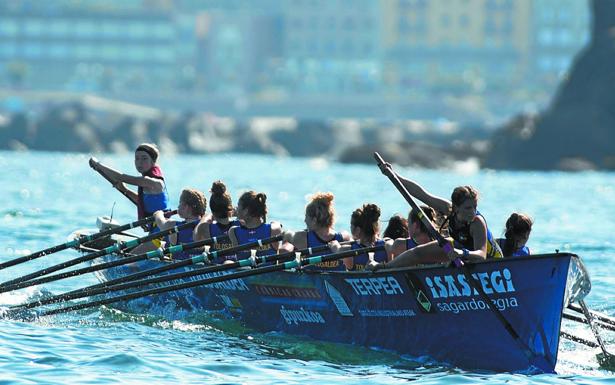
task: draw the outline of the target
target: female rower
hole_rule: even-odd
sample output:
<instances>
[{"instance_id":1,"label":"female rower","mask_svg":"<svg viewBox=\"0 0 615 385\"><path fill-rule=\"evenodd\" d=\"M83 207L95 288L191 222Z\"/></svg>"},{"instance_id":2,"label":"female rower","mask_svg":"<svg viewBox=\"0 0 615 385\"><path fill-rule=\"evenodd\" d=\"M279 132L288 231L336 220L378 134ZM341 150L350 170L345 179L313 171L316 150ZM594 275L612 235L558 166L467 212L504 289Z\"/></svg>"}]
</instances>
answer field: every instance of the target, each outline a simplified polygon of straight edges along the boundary
<instances>
[{"instance_id":1,"label":"female rower","mask_svg":"<svg viewBox=\"0 0 615 385\"><path fill-rule=\"evenodd\" d=\"M241 225L232 227L227 231L234 247L235 246L275 236L282 234L282 225L277 222L266 223L267 209L266 201L267 197L264 193L257 193L253 191L247 191L239 198L236 213ZM257 250L257 256L275 255L280 247L287 251L292 251L292 245L285 242L280 246L280 242L275 242L254 248ZM233 259L240 260L249 258L252 253L248 250L239 252Z\"/></svg>"},{"instance_id":2,"label":"female rower","mask_svg":"<svg viewBox=\"0 0 615 385\"><path fill-rule=\"evenodd\" d=\"M203 193L195 189L187 188L181 192L178 208L178 214L184 221L177 221L166 218L162 210L155 211L153 215L158 229L164 230L189 223L192 224L176 233L170 234L164 237L165 246L168 246L193 242L195 240L194 235L196 226L200 223L205 214L206 206L206 199ZM159 238L151 242L145 243L138 246L132 250L132 254L138 254L154 250L162 245ZM195 249L192 252L188 251L183 251L176 253L171 256L174 259L187 259L192 255L197 253L201 250Z\"/></svg>"},{"instance_id":3,"label":"female rower","mask_svg":"<svg viewBox=\"0 0 615 385\"><path fill-rule=\"evenodd\" d=\"M380 210L378 206L374 204L365 204L353 212L351 216L351 233L355 241L349 245L340 246L337 242L332 242L331 248L334 253L351 249L357 249L372 246L384 246L386 249L381 250L375 252L373 258L374 262L385 262L388 258L386 250L392 246L393 241L389 239L385 240L380 238L380 226L379 224ZM370 261L369 254L362 254L355 257L344 258L344 264L349 271L353 271L363 270Z\"/></svg>"},{"instance_id":4,"label":"female rower","mask_svg":"<svg viewBox=\"0 0 615 385\"><path fill-rule=\"evenodd\" d=\"M497 240L502 249L504 257L527 256L531 254L530 250L526 245L532 229L533 221L528 215L520 213L512 213L506 222L505 238L501 238Z\"/></svg>"},{"instance_id":5,"label":"female rower","mask_svg":"<svg viewBox=\"0 0 615 385\"><path fill-rule=\"evenodd\" d=\"M409 228L408 225L408 220L399 214L395 214L389 218L388 224L383 234L383 238L388 238L393 239L404 238L408 237Z\"/></svg>"},{"instance_id":6,"label":"female rower","mask_svg":"<svg viewBox=\"0 0 615 385\"><path fill-rule=\"evenodd\" d=\"M391 259L405 251L413 248L419 245L430 242L432 239L426 226L419 218L419 211L413 208L409 213L408 218L408 231L404 237L396 237L390 250ZM433 225L434 218L436 217L435 212L432 208L422 204L421 209Z\"/></svg>"},{"instance_id":7,"label":"female rower","mask_svg":"<svg viewBox=\"0 0 615 385\"><path fill-rule=\"evenodd\" d=\"M226 186L222 181L214 181L210 190L211 194L209 204L212 215L210 219L202 222L198 225L195 231L195 240L198 241L227 235L229 229L233 226L239 226L240 222L232 218L234 213L231 196L227 191ZM212 246L210 250L223 250L232 247L230 240L218 243ZM223 256L217 258L212 262L217 264L226 262L227 258Z\"/></svg>"},{"instance_id":8,"label":"female rower","mask_svg":"<svg viewBox=\"0 0 615 385\"><path fill-rule=\"evenodd\" d=\"M497 243L489 231L485 218L477 211L478 193L472 186L460 186L455 188L451 196L451 201L430 194L414 181L401 177L399 178L410 194L446 216L445 225L448 221L448 230L455 246L447 255L435 240L403 252L391 261L385 264L371 264L371 269L400 267L434 263L446 263L459 258L468 261L480 261L490 258L502 258L502 253Z\"/></svg>"},{"instance_id":9,"label":"female rower","mask_svg":"<svg viewBox=\"0 0 615 385\"><path fill-rule=\"evenodd\" d=\"M90 158L89 163L92 168L104 175L110 180L114 187L124 194L137 205L138 211L138 218L141 219L150 216L157 210L169 210L168 196L162 171L156 163L159 155L159 150L154 144L144 143L139 145L135 151L135 157L134 161L136 170L142 175L138 176L126 175L99 162L95 158ZM126 187L126 183L138 187L137 193Z\"/></svg>"},{"instance_id":10,"label":"female rower","mask_svg":"<svg viewBox=\"0 0 615 385\"><path fill-rule=\"evenodd\" d=\"M330 192L320 192L313 195L310 200L305 209L305 222L308 229L291 234L290 241L296 249L304 249L310 247L316 247L325 245L332 241L342 242L351 240L349 232L336 232L333 227L335 222L335 212L333 203L334 195ZM306 267L306 269L325 270L332 270L345 271L344 264L339 260L327 262L322 262L316 265Z\"/></svg>"}]
</instances>

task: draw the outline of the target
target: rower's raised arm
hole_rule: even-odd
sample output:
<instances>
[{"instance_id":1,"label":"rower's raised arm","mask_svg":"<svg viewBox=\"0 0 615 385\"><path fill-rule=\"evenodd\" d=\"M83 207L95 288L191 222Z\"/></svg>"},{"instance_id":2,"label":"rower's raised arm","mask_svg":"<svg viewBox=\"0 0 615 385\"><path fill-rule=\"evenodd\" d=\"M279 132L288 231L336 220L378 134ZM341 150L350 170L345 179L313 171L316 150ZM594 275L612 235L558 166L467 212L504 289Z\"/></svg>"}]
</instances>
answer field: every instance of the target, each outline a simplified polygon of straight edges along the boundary
<instances>
[{"instance_id":1,"label":"rower's raised arm","mask_svg":"<svg viewBox=\"0 0 615 385\"><path fill-rule=\"evenodd\" d=\"M439 212L444 213L449 213L451 208L451 203L449 200L433 195L424 189L424 188L414 181L399 175L398 176L400 180L404 186L412 196L418 199L434 209Z\"/></svg>"}]
</instances>

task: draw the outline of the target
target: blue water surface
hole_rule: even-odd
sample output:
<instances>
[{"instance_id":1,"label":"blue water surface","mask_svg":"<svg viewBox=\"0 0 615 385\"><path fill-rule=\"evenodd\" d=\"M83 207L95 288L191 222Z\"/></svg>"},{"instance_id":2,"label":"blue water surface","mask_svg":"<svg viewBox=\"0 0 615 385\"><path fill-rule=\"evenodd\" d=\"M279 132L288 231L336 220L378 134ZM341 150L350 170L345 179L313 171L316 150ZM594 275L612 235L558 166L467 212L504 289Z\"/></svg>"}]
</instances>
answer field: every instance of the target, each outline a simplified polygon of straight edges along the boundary
<instances>
[{"instance_id":1,"label":"blue water surface","mask_svg":"<svg viewBox=\"0 0 615 385\"><path fill-rule=\"evenodd\" d=\"M203 315L182 323L144 315L126 314L110 308L97 309L45 318L30 322L0 319L0 384L281 384L408 383L539 383L544 384L593 383L615 383L614 373L599 367L595 357L598 350L561 340L557 375L526 376L518 374L469 372L439 365L422 358L400 356L393 353L272 333L261 334L213 316ZM506 217L515 210L530 214L536 222L529 243L533 253L568 251L581 255L591 273L593 288L586 301L594 309L615 317L615 243L615 174L602 172L579 173L475 171L470 167L452 172L396 168L402 174L418 181L435 194L448 197L454 185L471 184L482 192L479 207L495 234L501 235ZM278 220L289 229L303 229L304 207L309 196L316 191L331 191L336 195L337 229L348 229L351 212L365 202L375 202L381 207L383 221L396 212L407 215L408 205L375 165L343 165L320 159L296 159L249 155L226 154L202 156L164 156L161 160L173 206L177 204L182 187L194 187L208 192L213 180L223 179L234 197L249 189L267 193L270 220ZM112 214L121 224L135 220L135 207L88 166L86 154L0 152L0 262L64 242L75 229L95 227L96 216ZM20 291L0 295L0 305L18 304L44 292L61 293L98 282L91 274ZM79 256L75 251L68 250L0 271L0 282ZM98 158L123 172L135 174L131 155L103 155ZM562 329L591 340L591 333L583 326L566 320ZM608 345L615 352L615 333L603 333Z\"/></svg>"}]
</instances>

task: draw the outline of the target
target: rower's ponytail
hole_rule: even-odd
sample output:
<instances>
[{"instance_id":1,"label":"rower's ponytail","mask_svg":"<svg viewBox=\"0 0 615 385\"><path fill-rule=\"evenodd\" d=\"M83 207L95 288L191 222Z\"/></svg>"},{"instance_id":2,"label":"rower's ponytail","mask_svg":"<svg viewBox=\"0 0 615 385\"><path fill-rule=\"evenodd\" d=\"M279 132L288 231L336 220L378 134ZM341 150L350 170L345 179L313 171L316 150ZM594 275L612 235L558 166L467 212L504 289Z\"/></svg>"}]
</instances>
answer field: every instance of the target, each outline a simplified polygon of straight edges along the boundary
<instances>
[{"instance_id":1,"label":"rower's ponytail","mask_svg":"<svg viewBox=\"0 0 615 385\"><path fill-rule=\"evenodd\" d=\"M230 194L228 193L225 184L220 180L213 182L210 190L211 194L210 203L210 208L215 219L216 218L227 218L231 216L233 209L232 200Z\"/></svg>"},{"instance_id":2,"label":"rower's ponytail","mask_svg":"<svg viewBox=\"0 0 615 385\"><path fill-rule=\"evenodd\" d=\"M240 197L239 201L239 205L243 208L247 209L250 216L255 217L261 217L266 223L267 207L266 202L267 198L266 194L262 193L257 193L253 191L247 191Z\"/></svg>"},{"instance_id":3,"label":"rower's ponytail","mask_svg":"<svg viewBox=\"0 0 615 385\"><path fill-rule=\"evenodd\" d=\"M378 206L374 204L368 203L357 209L352 213L351 220L351 227L358 227L364 235L369 238L374 238L379 232L379 220L381 212Z\"/></svg>"},{"instance_id":4,"label":"rower's ponytail","mask_svg":"<svg viewBox=\"0 0 615 385\"><path fill-rule=\"evenodd\" d=\"M522 236L531 232L533 223L532 219L528 215L521 213L512 213L506 222L505 237L506 241L502 251L505 256L510 256L514 252L515 242L518 237Z\"/></svg>"}]
</instances>

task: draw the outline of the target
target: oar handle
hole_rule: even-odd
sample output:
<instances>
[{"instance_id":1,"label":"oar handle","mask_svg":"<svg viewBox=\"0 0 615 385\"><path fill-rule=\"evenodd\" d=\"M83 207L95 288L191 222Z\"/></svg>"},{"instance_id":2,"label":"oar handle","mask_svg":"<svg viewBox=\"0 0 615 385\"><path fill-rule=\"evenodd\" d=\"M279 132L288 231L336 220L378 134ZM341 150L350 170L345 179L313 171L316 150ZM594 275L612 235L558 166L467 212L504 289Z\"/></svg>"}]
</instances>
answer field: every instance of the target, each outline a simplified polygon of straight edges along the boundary
<instances>
[{"instance_id":1,"label":"oar handle","mask_svg":"<svg viewBox=\"0 0 615 385\"><path fill-rule=\"evenodd\" d=\"M436 230L429 219L417 203L416 203L411 195L401 181L398 176L392 169L391 165L385 162L378 152L374 152L374 157L376 160L379 167L383 174L387 176L413 209L417 210L420 221L424 224L430 235L447 254L453 250L453 246ZM454 262L457 267L463 266L463 262L457 257Z\"/></svg>"},{"instance_id":2,"label":"oar handle","mask_svg":"<svg viewBox=\"0 0 615 385\"><path fill-rule=\"evenodd\" d=\"M300 261L294 260L280 264L239 271L235 273L205 278L166 286L159 288L154 288L146 290L90 302L49 310L41 313L40 316L45 316L104 305L127 300L145 297L155 294L159 294L174 291L240 278L262 274L294 268L301 266L311 265L326 261L330 261L347 257L360 255L360 254L383 249L385 246L373 246L364 248L346 251L329 255L304 259Z\"/></svg>"},{"instance_id":3,"label":"oar handle","mask_svg":"<svg viewBox=\"0 0 615 385\"><path fill-rule=\"evenodd\" d=\"M27 309L49 304L131 288L140 287L160 282L225 270L229 270L244 265L241 261L228 264L223 264L182 272L145 279L137 280L137 278L154 275L166 271L172 270L194 264L191 258L131 275L108 281L103 284L95 285L24 304L11 307L10 310ZM166 253L175 251L170 248L160 249L118 260L100 264L62 274L63 277L73 276L83 273L87 273L161 256ZM198 241L199 245L213 244L228 240L228 235ZM291 256L294 252L284 254L261 257L264 263L268 257L276 257L281 258ZM303 252L312 251L316 252L329 247L327 246L300 250ZM273 238L263 240L263 242L272 242L276 240L281 240L279 235Z\"/></svg>"},{"instance_id":4,"label":"oar handle","mask_svg":"<svg viewBox=\"0 0 615 385\"><path fill-rule=\"evenodd\" d=\"M108 175L99 169L95 168L93 164L98 163L98 161L95 157L91 157L89 161L89 165L91 168L97 172L104 178L117 190L121 193L133 203L133 204L138 205L138 203L133 200L133 197L126 192L116 187L116 182L111 179Z\"/></svg>"}]
</instances>

